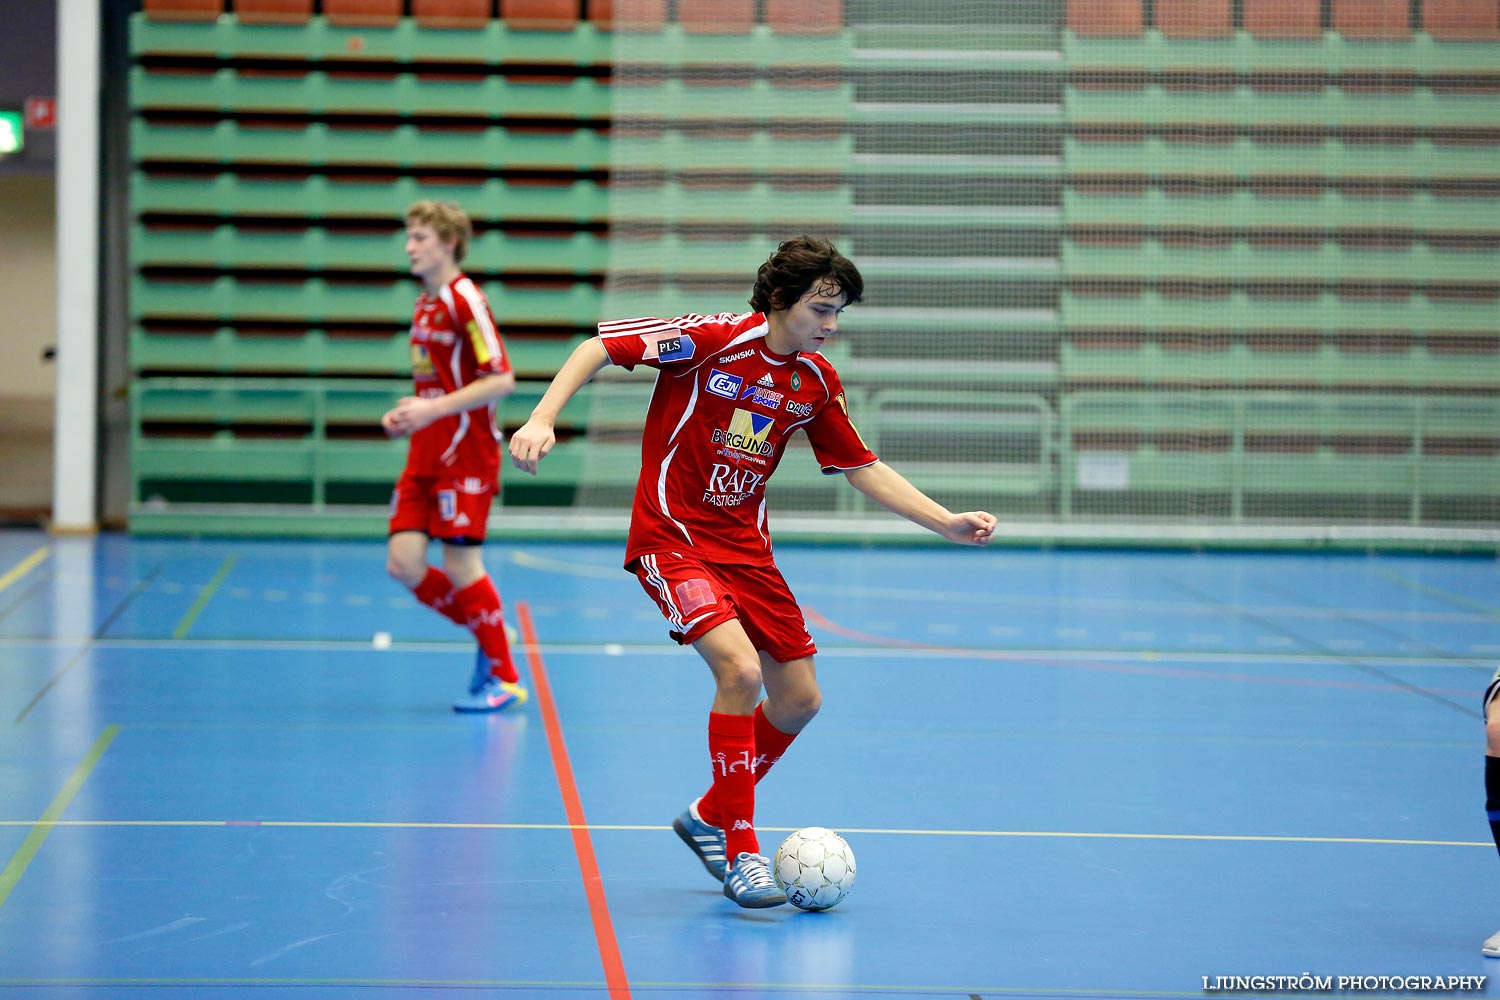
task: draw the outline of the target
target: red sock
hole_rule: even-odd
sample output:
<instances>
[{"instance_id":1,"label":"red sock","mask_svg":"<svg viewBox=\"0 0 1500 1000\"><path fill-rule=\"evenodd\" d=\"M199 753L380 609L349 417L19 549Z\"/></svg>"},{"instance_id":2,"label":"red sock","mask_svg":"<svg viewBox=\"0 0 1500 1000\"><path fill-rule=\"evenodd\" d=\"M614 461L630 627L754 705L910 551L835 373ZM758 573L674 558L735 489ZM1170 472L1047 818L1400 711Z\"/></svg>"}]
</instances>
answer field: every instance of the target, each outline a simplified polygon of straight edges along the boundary
<instances>
[{"instance_id":1,"label":"red sock","mask_svg":"<svg viewBox=\"0 0 1500 1000\"><path fill-rule=\"evenodd\" d=\"M765 716L762 705L757 705L753 718L755 744L754 769L755 782L758 783L779 759L798 734L789 734L776 729ZM698 812L701 819L710 825L722 827L721 813L714 787L709 789L698 803Z\"/></svg>"},{"instance_id":2,"label":"red sock","mask_svg":"<svg viewBox=\"0 0 1500 1000\"><path fill-rule=\"evenodd\" d=\"M454 600L454 590L450 579L442 570L429 566L425 578L412 590L418 600L442 614L460 626L467 627L467 622L464 614Z\"/></svg>"},{"instance_id":3,"label":"red sock","mask_svg":"<svg viewBox=\"0 0 1500 1000\"><path fill-rule=\"evenodd\" d=\"M755 784L752 763L755 751L753 717L710 712L708 736L713 782L726 840L726 854L731 864L741 852L760 853L754 825Z\"/></svg>"},{"instance_id":4,"label":"red sock","mask_svg":"<svg viewBox=\"0 0 1500 1000\"><path fill-rule=\"evenodd\" d=\"M519 675L512 659L504 629L501 600L489 576L486 575L454 594L454 601L464 616L465 622L490 660L492 674L506 682L518 682Z\"/></svg>"}]
</instances>

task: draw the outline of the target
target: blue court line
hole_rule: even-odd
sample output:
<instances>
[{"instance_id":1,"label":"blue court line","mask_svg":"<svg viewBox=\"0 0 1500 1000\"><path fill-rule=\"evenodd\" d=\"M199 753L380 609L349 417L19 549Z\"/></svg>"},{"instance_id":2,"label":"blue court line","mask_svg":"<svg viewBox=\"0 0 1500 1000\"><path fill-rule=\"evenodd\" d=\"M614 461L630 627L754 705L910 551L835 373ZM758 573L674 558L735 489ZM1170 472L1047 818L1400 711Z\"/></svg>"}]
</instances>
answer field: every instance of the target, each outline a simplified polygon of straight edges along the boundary
<instances>
[{"instance_id":1,"label":"blue court line","mask_svg":"<svg viewBox=\"0 0 1500 1000\"><path fill-rule=\"evenodd\" d=\"M32 824L32 829L0 875L0 906L2 906L66 809L89 776L104 753L120 731L120 725L111 725L106 727L84 758L77 766L41 818Z\"/></svg>"},{"instance_id":2,"label":"blue court line","mask_svg":"<svg viewBox=\"0 0 1500 1000\"><path fill-rule=\"evenodd\" d=\"M1400 643L1423 647L1425 656L1445 655L1448 651L1424 641L1414 639L1408 634L1392 628L1385 624L1385 619L1369 620L1351 615L1341 609L1330 609L1336 612L1332 619L1345 624L1351 624ZM1278 583L1269 581L1261 581L1259 585L1297 600L1304 596Z\"/></svg>"},{"instance_id":3,"label":"blue court line","mask_svg":"<svg viewBox=\"0 0 1500 1000\"><path fill-rule=\"evenodd\" d=\"M1472 718L1481 719L1482 713L1431 690L1419 687L1363 661L1363 658L1344 655L1275 622L1242 610L1234 610L1210 597L1200 593L1179 581L1168 578L1164 581L1166 585L1204 602L1210 606L1217 606L1226 612L1267 630L1287 637L1309 649L1318 651L1409 693L1428 699Z\"/></svg>"},{"instance_id":4,"label":"blue court line","mask_svg":"<svg viewBox=\"0 0 1500 1000\"><path fill-rule=\"evenodd\" d=\"M1203 611L1206 607L1218 611L1250 611L1287 617L1320 620L1405 620L1423 622L1451 622L1500 621L1500 609L1459 599L1450 601L1467 609L1461 612L1421 611L1403 609L1365 608L1333 609L1300 604L1271 605L1102 597L1080 594L1067 597L1069 606L1087 610L1177 613ZM885 598L893 600L931 602L949 605L956 603L975 603L987 606L991 598L972 590L953 591L929 588L921 589L807 581L792 584L796 593ZM572 562L514 550L507 554L511 562L529 569L569 576L615 580L623 574L617 569ZM1007 593L1005 600L1011 606L1053 608L1057 603L1057 597ZM1434 596L1447 593L1433 588Z\"/></svg>"},{"instance_id":5,"label":"blue court line","mask_svg":"<svg viewBox=\"0 0 1500 1000\"><path fill-rule=\"evenodd\" d=\"M22 710L13 721L17 723L24 721L26 717L60 681L82 661L92 649L95 643L149 585L162 568L161 564L157 563L146 573L95 630L93 634L61 670L54 674Z\"/></svg>"}]
</instances>

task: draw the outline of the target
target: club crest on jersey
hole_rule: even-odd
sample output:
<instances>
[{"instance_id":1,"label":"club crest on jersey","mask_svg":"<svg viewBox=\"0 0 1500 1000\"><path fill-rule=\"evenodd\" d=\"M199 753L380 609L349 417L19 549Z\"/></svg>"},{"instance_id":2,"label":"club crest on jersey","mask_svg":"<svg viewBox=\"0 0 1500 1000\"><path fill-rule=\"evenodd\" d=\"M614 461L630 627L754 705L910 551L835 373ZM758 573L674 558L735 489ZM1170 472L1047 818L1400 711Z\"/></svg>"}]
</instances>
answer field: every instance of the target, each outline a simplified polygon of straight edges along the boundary
<instances>
[{"instance_id":1,"label":"club crest on jersey","mask_svg":"<svg viewBox=\"0 0 1500 1000\"><path fill-rule=\"evenodd\" d=\"M747 388L740 398L749 398L752 404L758 405L771 410L779 409L784 397L782 393L775 392L765 388L758 384L754 384Z\"/></svg>"},{"instance_id":2,"label":"club crest on jersey","mask_svg":"<svg viewBox=\"0 0 1500 1000\"><path fill-rule=\"evenodd\" d=\"M417 376L428 377L434 376L436 372L425 345L414 343L411 346L411 366L413 374Z\"/></svg>"},{"instance_id":3,"label":"club crest on jersey","mask_svg":"<svg viewBox=\"0 0 1500 1000\"><path fill-rule=\"evenodd\" d=\"M740 390L743 384L743 378L723 372L717 369L711 369L705 387L707 391L716 395L732 400L738 399Z\"/></svg>"},{"instance_id":4,"label":"club crest on jersey","mask_svg":"<svg viewBox=\"0 0 1500 1000\"><path fill-rule=\"evenodd\" d=\"M793 392L800 390L802 382L800 374L801 373L793 372L790 378L790 385Z\"/></svg>"},{"instance_id":5,"label":"club crest on jersey","mask_svg":"<svg viewBox=\"0 0 1500 1000\"><path fill-rule=\"evenodd\" d=\"M728 428L715 430L712 437L713 443L724 445L729 448L755 455L769 456L774 453L775 447L767 439L774 424L774 417L737 408Z\"/></svg>"}]
</instances>

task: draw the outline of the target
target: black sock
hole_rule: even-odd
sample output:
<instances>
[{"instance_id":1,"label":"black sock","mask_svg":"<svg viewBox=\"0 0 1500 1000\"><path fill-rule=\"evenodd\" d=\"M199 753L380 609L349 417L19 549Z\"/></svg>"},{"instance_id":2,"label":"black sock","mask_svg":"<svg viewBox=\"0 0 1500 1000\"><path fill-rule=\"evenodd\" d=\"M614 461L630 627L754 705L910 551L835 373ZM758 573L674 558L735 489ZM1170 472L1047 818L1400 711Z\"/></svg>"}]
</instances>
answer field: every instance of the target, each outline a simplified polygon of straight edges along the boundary
<instances>
[{"instance_id":1,"label":"black sock","mask_svg":"<svg viewBox=\"0 0 1500 1000\"><path fill-rule=\"evenodd\" d=\"M1500 849L1500 757L1485 755L1485 766L1486 809L1493 838L1499 851Z\"/></svg>"}]
</instances>

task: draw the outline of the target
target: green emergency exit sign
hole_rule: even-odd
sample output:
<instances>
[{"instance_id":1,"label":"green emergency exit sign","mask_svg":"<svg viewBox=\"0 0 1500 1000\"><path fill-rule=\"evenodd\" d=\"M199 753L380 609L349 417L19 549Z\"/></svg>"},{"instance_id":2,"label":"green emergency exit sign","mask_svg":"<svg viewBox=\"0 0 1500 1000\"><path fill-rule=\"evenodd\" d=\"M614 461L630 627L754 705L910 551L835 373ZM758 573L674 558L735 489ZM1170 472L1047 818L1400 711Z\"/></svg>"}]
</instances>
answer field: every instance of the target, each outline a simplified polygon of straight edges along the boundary
<instances>
[{"instance_id":1,"label":"green emergency exit sign","mask_svg":"<svg viewBox=\"0 0 1500 1000\"><path fill-rule=\"evenodd\" d=\"M0 155L10 154L18 152L24 147L23 118L22 112L15 110L0 110Z\"/></svg>"}]
</instances>

